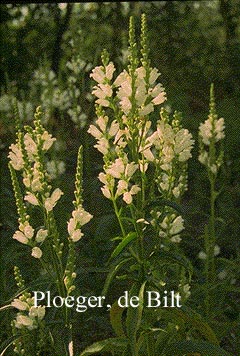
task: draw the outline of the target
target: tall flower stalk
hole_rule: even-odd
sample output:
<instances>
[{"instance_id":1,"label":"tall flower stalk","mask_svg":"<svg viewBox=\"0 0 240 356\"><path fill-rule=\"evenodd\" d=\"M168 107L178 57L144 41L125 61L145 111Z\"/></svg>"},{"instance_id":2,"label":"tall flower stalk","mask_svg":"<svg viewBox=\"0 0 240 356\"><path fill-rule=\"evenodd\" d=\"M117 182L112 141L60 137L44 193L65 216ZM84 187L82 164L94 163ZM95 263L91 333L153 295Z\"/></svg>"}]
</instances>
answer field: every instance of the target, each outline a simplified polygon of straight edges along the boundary
<instances>
[{"instance_id":1,"label":"tall flower stalk","mask_svg":"<svg viewBox=\"0 0 240 356\"><path fill-rule=\"evenodd\" d=\"M206 306L206 314L209 315L211 308L209 290L210 286L214 283L216 275L215 270L215 262L216 242L217 242L215 225L216 221L215 203L219 193L216 191L216 182L218 173L223 162L223 155L224 153L222 145L222 141L225 136L224 131L225 127L223 118L218 118L215 105L214 90L214 85L212 84L210 88L210 108L208 118L205 122L200 124L199 129L199 146L200 150L199 155L199 160L206 168L210 186L210 215L209 222L205 229L205 236L204 234L205 242L205 272L207 285Z\"/></svg>"},{"instance_id":2,"label":"tall flower stalk","mask_svg":"<svg viewBox=\"0 0 240 356\"><path fill-rule=\"evenodd\" d=\"M191 156L191 151L193 144L192 134L182 127L181 116L176 111L172 118L162 105L166 100L166 94L162 84L157 81L160 74L157 69L151 67L147 34L146 16L142 14L141 31L141 50L139 55L137 48L133 18L130 18L129 33L129 65L120 74L115 75L116 70L114 64L110 62L108 53L104 51L102 55L102 65L94 68L90 76L95 80L96 84L93 88L93 93L96 97L96 123L90 126L88 131L97 141L95 146L103 156L103 170L99 175L99 179L103 185L101 189L104 196L111 201L121 230L121 246L129 246L129 251L139 265L138 282L143 284L149 272L149 257L154 258L161 249L166 250L171 246L181 241L180 233L184 228L183 219L176 207L187 187L187 161ZM151 119L156 107L160 112L160 117L156 124ZM146 247L150 238L154 241L154 247L150 252Z\"/></svg>"},{"instance_id":3,"label":"tall flower stalk","mask_svg":"<svg viewBox=\"0 0 240 356\"><path fill-rule=\"evenodd\" d=\"M27 246L26 253L29 257L40 261L43 271L48 274L51 280L56 284L58 295L63 298L70 296L73 292L75 288L74 281L76 277L75 268L75 244L83 235L81 230L82 226L89 222L93 216L83 209L82 188L82 148L79 149L75 187L76 187L74 204L75 208L68 223L68 239L64 244L64 240L60 238L57 222L54 215L54 209L63 193L59 188L52 189L51 178L47 171L47 152L51 147L56 139L43 128L41 121L42 113L38 107L35 114L34 127L27 126L22 129L19 123L16 143L10 146L9 165L19 218L19 229L14 233L13 238L19 242ZM30 311L29 315L19 315L15 324L15 328L22 328L22 326L37 327L37 324L32 317L31 311L32 301L29 295L23 294L22 299L17 300L11 305L18 309L23 310ZM66 305L64 303L63 308L63 320L68 336L68 355L73 356L72 326L70 314ZM36 226L29 211L33 211L35 206L41 211L41 226ZM68 245L67 263L64 262L63 253L64 245ZM19 183L19 173L21 174L22 184ZM41 313L42 319L45 313Z\"/></svg>"}]
</instances>

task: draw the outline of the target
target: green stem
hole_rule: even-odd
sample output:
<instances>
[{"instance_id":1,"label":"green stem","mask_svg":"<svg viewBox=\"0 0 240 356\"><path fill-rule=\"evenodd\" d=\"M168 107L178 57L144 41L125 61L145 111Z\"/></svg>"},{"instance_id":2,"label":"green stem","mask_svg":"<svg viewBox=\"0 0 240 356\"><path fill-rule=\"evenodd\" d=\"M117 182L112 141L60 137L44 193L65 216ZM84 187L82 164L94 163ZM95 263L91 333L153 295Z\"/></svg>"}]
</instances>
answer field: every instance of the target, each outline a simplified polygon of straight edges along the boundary
<instances>
[{"instance_id":1,"label":"green stem","mask_svg":"<svg viewBox=\"0 0 240 356\"><path fill-rule=\"evenodd\" d=\"M209 177L210 181L210 216L209 223L207 229L205 233L205 239L206 255L207 253L206 259L205 270L207 286L206 293L205 303L205 307L206 315L210 316L209 315L211 311L211 299L209 291L211 286L214 282L215 278L215 269L214 248L216 243L215 222L215 201L216 197L215 188L215 176L211 173Z\"/></svg>"},{"instance_id":2,"label":"green stem","mask_svg":"<svg viewBox=\"0 0 240 356\"><path fill-rule=\"evenodd\" d=\"M122 223L122 222L118 208L116 202L117 201L113 198L112 200L115 214L118 220L119 226L120 226L123 237L127 236L126 235L124 227Z\"/></svg>"}]
</instances>

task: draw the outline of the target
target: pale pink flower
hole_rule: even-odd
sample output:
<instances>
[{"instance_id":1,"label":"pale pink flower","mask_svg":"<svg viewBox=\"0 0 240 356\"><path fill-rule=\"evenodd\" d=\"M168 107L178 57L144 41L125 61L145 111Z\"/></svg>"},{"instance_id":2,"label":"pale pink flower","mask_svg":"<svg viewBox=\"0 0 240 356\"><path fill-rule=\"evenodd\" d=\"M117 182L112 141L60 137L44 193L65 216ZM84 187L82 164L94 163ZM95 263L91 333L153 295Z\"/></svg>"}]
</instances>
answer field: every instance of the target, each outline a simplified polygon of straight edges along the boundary
<instances>
[{"instance_id":1,"label":"pale pink flower","mask_svg":"<svg viewBox=\"0 0 240 356\"><path fill-rule=\"evenodd\" d=\"M43 146L43 150L47 151L52 145L55 140L56 142L56 138L53 138L51 134L50 134L46 131L45 130L41 137L42 140L44 141Z\"/></svg>"},{"instance_id":2,"label":"pale pink flower","mask_svg":"<svg viewBox=\"0 0 240 356\"><path fill-rule=\"evenodd\" d=\"M96 120L96 123L99 127L102 132L105 132L107 127L108 119L108 118L106 115L104 116L97 117L99 118Z\"/></svg>"},{"instance_id":3,"label":"pale pink flower","mask_svg":"<svg viewBox=\"0 0 240 356\"><path fill-rule=\"evenodd\" d=\"M38 247L34 247L33 246L31 255L35 258L40 259L42 256L42 250Z\"/></svg>"},{"instance_id":4,"label":"pale pink flower","mask_svg":"<svg viewBox=\"0 0 240 356\"><path fill-rule=\"evenodd\" d=\"M32 306L29 311L29 317L32 318L37 318L38 320L42 320L44 318L45 314L45 306L38 306L36 307Z\"/></svg>"},{"instance_id":5,"label":"pale pink flower","mask_svg":"<svg viewBox=\"0 0 240 356\"><path fill-rule=\"evenodd\" d=\"M48 230L40 229L39 228L39 232L38 230L35 240L37 240L35 241L39 243L44 241L46 238L48 234Z\"/></svg>"},{"instance_id":6,"label":"pale pink flower","mask_svg":"<svg viewBox=\"0 0 240 356\"><path fill-rule=\"evenodd\" d=\"M150 73L149 82L150 85L153 85L159 76L160 74L156 68L153 68Z\"/></svg>"},{"instance_id":7,"label":"pale pink flower","mask_svg":"<svg viewBox=\"0 0 240 356\"><path fill-rule=\"evenodd\" d=\"M127 191L128 187L128 182L124 180L119 180L117 187L116 196L120 196L121 195L125 192Z\"/></svg>"},{"instance_id":8,"label":"pale pink flower","mask_svg":"<svg viewBox=\"0 0 240 356\"><path fill-rule=\"evenodd\" d=\"M22 301L19 299L14 299L12 303L11 302L11 306L12 306L17 309L22 311L27 310L29 306L28 305L26 302Z\"/></svg>"},{"instance_id":9,"label":"pale pink flower","mask_svg":"<svg viewBox=\"0 0 240 356\"><path fill-rule=\"evenodd\" d=\"M36 206L39 205L38 199L37 198L34 194L30 193L29 192L26 196L25 194L24 200L28 201L29 203Z\"/></svg>"},{"instance_id":10,"label":"pale pink flower","mask_svg":"<svg viewBox=\"0 0 240 356\"><path fill-rule=\"evenodd\" d=\"M15 325L16 328L21 328L25 326L26 327L31 330L32 329L36 328L38 326L34 326L34 320L28 316L22 314L18 314L16 318Z\"/></svg>"},{"instance_id":11,"label":"pale pink flower","mask_svg":"<svg viewBox=\"0 0 240 356\"><path fill-rule=\"evenodd\" d=\"M115 161L111 166L111 167L106 170L107 173L111 175L115 178L120 178L121 176L124 172L125 168L123 160L120 158L119 158L115 160Z\"/></svg>"},{"instance_id":12,"label":"pale pink flower","mask_svg":"<svg viewBox=\"0 0 240 356\"><path fill-rule=\"evenodd\" d=\"M60 198L63 193L59 188L56 188L53 192L51 196L45 200L44 204L45 208L48 212L53 210L53 209L57 203L57 202Z\"/></svg>"},{"instance_id":13,"label":"pale pink flower","mask_svg":"<svg viewBox=\"0 0 240 356\"><path fill-rule=\"evenodd\" d=\"M20 148L19 144L11 144L10 148L9 146L10 151L8 156L10 159L10 163L15 170L19 170L23 169L24 165L23 157L22 152Z\"/></svg>"},{"instance_id":14,"label":"pale pink flower","mask_svg":"<svg viewBox=\"0 0 240 356\"><path fill-rule=\"evenodd\" d=\"M100 139L101 138L103 134L102 133L96 126L92 125L91 124L87 132L89 133L94 137L98 139Z\"/></svg>"},{"instance_id":15,"label":"pale pink flower","mask_svg":"<svg viewBox=\"0 0 240 356\"><path fill-rule=\"evenodd\" d=\"M136 194L141 190L140 187L136 186L138 185L134 185L130 188L132 189L128 192L125 192L123 195L123 199L127 204L131 204L132 202L132 196Z\"/></svg>"},{"instance_id":16,"label":"pale pink flower","mask_svg":"<svg viewBox=\"0 0 240 356\"><path fill-rule=\"evenodd\" d=\"M98 66L93 69L91 75L90 73L90 77L92 77L95 81L99 83L103 83L105 79L104 67L102 66Z\"/></svg>"}]
</instances>

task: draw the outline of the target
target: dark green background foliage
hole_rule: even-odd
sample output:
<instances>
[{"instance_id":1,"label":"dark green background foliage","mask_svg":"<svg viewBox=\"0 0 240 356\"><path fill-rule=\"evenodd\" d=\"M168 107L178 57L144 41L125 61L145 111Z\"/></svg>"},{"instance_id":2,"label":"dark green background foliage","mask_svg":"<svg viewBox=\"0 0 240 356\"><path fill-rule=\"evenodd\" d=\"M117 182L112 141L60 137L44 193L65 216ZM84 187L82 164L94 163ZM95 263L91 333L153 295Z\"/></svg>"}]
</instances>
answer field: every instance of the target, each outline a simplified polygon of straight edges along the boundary
<instances>
[{"instance_id":1,"label":"dark green background foliage","mask_svg":"<svg viewBox=\"0 0 240 356\"><path fill-rule=\"evenodd\" d=\"M100 58L103 48L107 49L118 70L122 70L121 51L127 49L129 17L134 14L138 36L140 33L140 14L145 13L148 21L150 52L153 67L157 67L162 74L160 79L166 89L169 107L183 113L183 123L192 133L196 141L199 123L207 119L210 83L214 82L217 108L220 117L224 117L226 125L225 152L225 163L219 178L219 189L223 189L217 203L217 237L221 252L218 258L217 271L227 270L227 277L216 286L216 302L212 324L224 348L236 355L240 352L240 342L237 338L236 325L239 319L239 278L240 194L240 46L240 0L212 0L208 1L159 1L88 3L72 3L62 7L56 3L47 4L1 5L1 53L0 72L2 93L13 94L21 101L32 101L40 106L39 97L31 98L29 84L35 70L41 65L46 63L63 83L67 75L66 63L72 54L68 42L77 38L75 49L82 59L94 66L100 65ZM92 103L84 103L88 116L86 128L78 129L68 117L60 118L58 111L54 112L49 130L56 136L64 139L67 149L63 155L66 165L66 172L56 183L65 193L56 211L63 237L67 235L65 222L71 215L77 149L81 143L84 147L84 194L86 210L93 214L94 218L85 230L85 236L78 245L79 257L77 263L77 289L81 295L100 295L107 270L106 263L115 244L110 239L120 233L109 202L102 197L97 175L101 170L101 157L93 147L94 140L86 132L90 123L94 120L94 108ZM1 213L2 219L0 244L1 248L0 275L1 280L0 301L2 305L16 293L12 270L15 264L19 265L28 283L38 272L34 262L26 257L24 247L11 238L17 226L17 217L7 164L8 145L14 141L14 119L4 118L1 114L0 131L1 159ZM181 247L195 268L192 293L189 303L201 312L201 295L204 282L202 275L203 264L196 256L203 247L202 235L209 211L209 188L206 175L197 160L197 142L189 166L189 188L182 205L186 222ZM76 316L75 337L80 350L93 342L113 335L106 312L91 310ZM4 327L0 328L0 338L4 339L10 332L8 325L14 314L7 312L0 317ZM128 286L120 280L111 290L110 299L114 300ZM85 95L92 84L86 72L80 92ZM221 329L215 325L217 320L226 326ZM233 288L229 288L231 281L235 283Z\"/></svg>"}]
</instances>

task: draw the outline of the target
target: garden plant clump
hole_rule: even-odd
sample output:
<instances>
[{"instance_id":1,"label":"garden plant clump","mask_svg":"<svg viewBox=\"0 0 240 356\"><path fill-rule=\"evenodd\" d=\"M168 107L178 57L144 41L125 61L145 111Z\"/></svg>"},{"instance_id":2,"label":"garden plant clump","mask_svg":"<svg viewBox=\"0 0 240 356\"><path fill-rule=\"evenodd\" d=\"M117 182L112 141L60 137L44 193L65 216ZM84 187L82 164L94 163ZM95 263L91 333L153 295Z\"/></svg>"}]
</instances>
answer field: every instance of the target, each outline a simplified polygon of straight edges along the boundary
<instances>
[{"instance_id":1,"label":"garden plant clump","mask_svg":"<svg viewBox=\"0 0 240 356\"><path fill-rule=\"evenodd\" d=\"M42 105L36 108L33 121L25 124L15 104L16 130L16 142L10 145L8 157L9 167L18 216L18 226L12 237L19 246L29 269L33 271L31 280L25 281L24 274L18 266L13 266L18 291L3 307L2 313L12 310L11 333L1 346L1 355L54 356L82 356L95 354L106 355L152 356L195 355L227 356L231 355L223 346L219 327L223 324L228 331L228 324L214 305L223 285L219 272L226 261L217 257L219 253L217 221L217 201L222 189L219 182L224 162L223 140L225 136L225 123L223 118L218 118L215 103L213 83L210 89L210 106L208 118L200 124L198 132L199 163L205 174L209 191L208 210L204 221L202 250L198 254L200 267L196 268L184 249L184 244L188 244L186 231L189 223L184 206L184 200L189 188L188 167L197 143L190 131L184 127L181 113L177 111L171 112L167 104L167 92L159 81L160 72L151 65L146 16L141 15L141 35L138 42L135 30L134 18L130 16L129 31L128 64L121 72L106 49L101 54L102 64L93 68L89 76L94 81L90 98L94 97L96 120L89 126L87 117L80 106L81 86L77 85L81 70L89 71L90 67L75 54L67 66L70 72L66 87L60 94L56 79L51 71L44 76L46 86L42 92ZM97 167L99 188L93 203L97 205L98 195L108 205L113 223L109 227L116 230L100 270L102 283L101 290L92 291L84 286L83 269L87 266L98 246L90 244L86 265L81 265L81 251L91 238L92 230L97 218L88 206L88 197L85 193L85 165L89 167L85 153L89 147L80 146L77 157L73 209L64 221L60 221L57 214L62 210L67 195L59 184L58 176L67 174L66 164L56 155L58 142L45 127L50 124L47 118L56 113L58 101L65 105L60 110L65 110L79 129L88 125L87 133L94 141L94 148L100 153L102 165ZM96 309L107 315L112 330L106 334L106 338L85 340L80 334ZM227 291L235 293L235 280ZM74 187L69 193L71 201ZM42 107L48 111L46 116Z\"/></svg>"}]
</instances>

